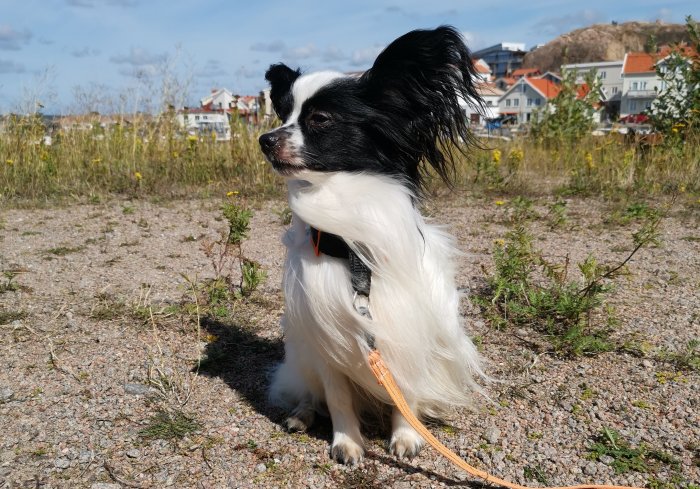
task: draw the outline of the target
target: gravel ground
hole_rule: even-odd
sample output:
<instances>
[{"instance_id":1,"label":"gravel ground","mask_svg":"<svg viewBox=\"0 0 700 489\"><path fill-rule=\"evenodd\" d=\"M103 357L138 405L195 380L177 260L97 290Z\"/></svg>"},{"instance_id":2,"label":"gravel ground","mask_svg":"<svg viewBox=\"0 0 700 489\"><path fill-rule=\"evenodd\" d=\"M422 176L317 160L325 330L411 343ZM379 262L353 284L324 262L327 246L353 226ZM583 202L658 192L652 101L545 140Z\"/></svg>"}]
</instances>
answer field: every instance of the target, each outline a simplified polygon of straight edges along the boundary
<instances>
[{"instance_id":1,"label":"gravel ground","mask_svg":"<svg viewBox=\"0 0 700 489\"><path fill-rule=\"evenodd\" d=\"M377 420L366 428L368 455L359 467L341 467L329 460L330 422L323 417L308 434L287 434L280 425L284 414L265 405L266 374L283 353L278 323L282 311L280 285L284 251L280 243L282 201L269 201L257 207L245 253L267 269L268 278L252 301L232 304L229 318L203 318L199 338L193 317L178 312L193 294L186 278L200 283L214 272L201 247L223 230L218 200L159 203L121 201L56 208L3 210L0 216L0 269L22 271L14 280L21 288L0 293L0 431L0 488L28 487L147 488L174 487L478 487L429 448L411 461L398 461L385 452L386 424ZM466 299L463 307L469 333L479 337L490 375L500 380L487 388L490 397L477 412L459 411L445 426L431 426L438 437L472 463L504 478L534 486L591 482L647 486L664 480L676 488L700 481L700 380L698 372L681 370L660 356L661 351L681 352L689 340L700 338L700 208L675 209L662 226L663 246L640 251L608 300L618 321L612 339L642 346L648 354L634 356L621 351L567 360L542 351L543 339L528 330L500 331L489 328L477 308ZM543 217L532 224L537 246L551 259L581 261L591 252L602 261L620 261L629 249L635 224L604 224L614 205L595 200L570 200L567 224L552 231ZM508 231L507 209L488 199L458 195L430 204L429 213L452 228L464 253L457 282L472 293L484 285L483 267L491 267L493 243ZM649 472L614 473L611 459L590 461L587 448L603 427L616 430L634 446L643 445L669 453L679 463L654 465ZM147 430L161 412L184 414L191 428L185 436L171 438ZM544 200L535 207L542 216L547 213Z\"/></svg>"}]
</instances>

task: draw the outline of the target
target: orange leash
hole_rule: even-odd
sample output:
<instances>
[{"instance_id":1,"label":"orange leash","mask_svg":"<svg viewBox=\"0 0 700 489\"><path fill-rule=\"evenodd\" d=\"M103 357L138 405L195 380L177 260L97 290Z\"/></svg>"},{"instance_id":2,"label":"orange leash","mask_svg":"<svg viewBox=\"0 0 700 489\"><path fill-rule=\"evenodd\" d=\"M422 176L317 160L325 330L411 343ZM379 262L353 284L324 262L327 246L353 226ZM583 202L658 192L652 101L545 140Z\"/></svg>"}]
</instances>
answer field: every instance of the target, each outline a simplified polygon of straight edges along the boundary
<instances>
[{"instance_id":1,"label":"orange leash","mask_svg":"<svg viewBox=\"0 0 700 489\"><path fill-rule=\"evenodd\" d=\"M470 465L438 440L416 417L411 411L393 376L384 363L378 350L372 348L368 358L370 367L377 380L386 390L400 412L411 426L431 445L441 454L447 458L454 464L471 475L481 479L485 482L512 489L533 489L528 487L503 480L487 473ZM587 484L583 485L552 487L546 487L541 489L642 489L637 487L606 485Z\"/></svg>"}]
</instances>

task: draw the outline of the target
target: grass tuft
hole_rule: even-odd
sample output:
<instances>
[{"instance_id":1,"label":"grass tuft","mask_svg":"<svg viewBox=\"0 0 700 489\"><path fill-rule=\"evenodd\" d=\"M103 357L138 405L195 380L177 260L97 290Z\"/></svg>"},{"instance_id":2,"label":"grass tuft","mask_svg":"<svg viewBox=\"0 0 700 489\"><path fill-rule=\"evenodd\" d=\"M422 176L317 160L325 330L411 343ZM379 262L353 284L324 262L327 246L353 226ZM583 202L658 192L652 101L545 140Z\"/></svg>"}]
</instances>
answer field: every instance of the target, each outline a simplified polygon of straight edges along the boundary
<instances>
[{"instance_id":1,"label":"grass tuft","mask_svg":"<svg viewBox=\"0 0 700 489\"><path fill-rule=\"evenodd\" d=\"M151 419L147 427L138 432L142 438L149 439L180 439L191 433L198 431L202 425L189 416L180 411L172 412L168 412L164 410L159 410Z\"/></svg>"}]
</instances>

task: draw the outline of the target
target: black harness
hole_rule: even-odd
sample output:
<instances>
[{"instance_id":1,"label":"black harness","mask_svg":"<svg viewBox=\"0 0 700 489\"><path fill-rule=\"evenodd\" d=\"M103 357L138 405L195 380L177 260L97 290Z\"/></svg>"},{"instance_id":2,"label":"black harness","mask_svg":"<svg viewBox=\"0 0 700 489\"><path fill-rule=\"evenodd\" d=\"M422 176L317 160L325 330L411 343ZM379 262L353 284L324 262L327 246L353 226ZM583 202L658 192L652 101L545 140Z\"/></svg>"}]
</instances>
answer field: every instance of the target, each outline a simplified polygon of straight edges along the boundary
<instances>
[{"instance_id":1,"label":"black harness","mask_svg":"<svg viewBox=\"0 0 700 489\"><path fill-rule=\"evenodd\" d=\"M310 227L311 239L315 254L318 256L322 253L326 255L349 260L349 267L351 275L351 283L354 291L359 294L369 297L371 284L371 270L347 244L341 237L333 234L321 231L313 227Z\"/></svg>"}]
</instances>

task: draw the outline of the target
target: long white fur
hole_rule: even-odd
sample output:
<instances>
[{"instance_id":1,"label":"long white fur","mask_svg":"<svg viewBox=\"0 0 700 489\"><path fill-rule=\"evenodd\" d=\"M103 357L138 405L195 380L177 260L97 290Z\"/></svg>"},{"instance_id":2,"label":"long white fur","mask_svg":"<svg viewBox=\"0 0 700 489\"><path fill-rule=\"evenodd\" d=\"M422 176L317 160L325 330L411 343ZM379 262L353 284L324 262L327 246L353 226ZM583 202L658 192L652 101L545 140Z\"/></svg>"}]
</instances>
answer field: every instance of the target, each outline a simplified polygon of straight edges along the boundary
<instances>
[{"instance_id":1,"label":"long white fur","mask_svg":"<svg viewBox=\"0 0 700 489\"><path fill-rule=\"evenodd\" d=\"M477 351L465 332L459 314L459 295L454 283L456 251L453 238L440 227L426 222L414 205L415 200L410 190L395 178L364 174L303 172L288 183L293 222L284 239L288 252L283 283L286 307L283 325L285 340L285 361L275 372L270 390L271 400L291 408L301 402L328 403L328 372L345 377L379 400L390 404L390 399L372 375L367 364L366 332L372 334L383 357L406 397L420 415L439 416L455 406L470 404L475 392L481 391L474 379L484 377ZM308 225L343 237L372 269L370 304L372 320L362 317L353 309L353 295L347 261L323 255L315 256L310 241Z\"/></svg>"}]
</instances>

